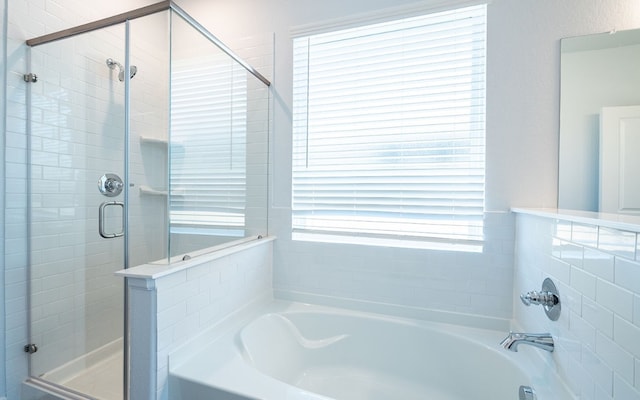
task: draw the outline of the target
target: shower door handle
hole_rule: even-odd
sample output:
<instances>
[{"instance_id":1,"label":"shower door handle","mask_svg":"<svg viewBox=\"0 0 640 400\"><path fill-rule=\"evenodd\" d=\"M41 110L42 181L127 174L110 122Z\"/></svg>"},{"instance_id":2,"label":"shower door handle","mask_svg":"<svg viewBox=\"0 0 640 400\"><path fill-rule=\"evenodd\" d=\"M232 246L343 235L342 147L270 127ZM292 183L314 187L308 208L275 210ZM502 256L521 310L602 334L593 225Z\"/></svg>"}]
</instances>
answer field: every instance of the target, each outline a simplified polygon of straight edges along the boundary
<instances>
[{"instance_id":1,"label":"shower door handle","mask_svg":"<svg viewBox=\"0 0 640 400\"><path fill-rule=\"evenodd\" d=\"M123 227L121 231L116 233L105 233L105 208L112 206L118 206L122 208L123 215L124 217L124 202L112 201L110 202L103 202L99 207L99 234L104 238L113 238L120 237L124 235L124 222Z\"/></svg>"}]
</instances>

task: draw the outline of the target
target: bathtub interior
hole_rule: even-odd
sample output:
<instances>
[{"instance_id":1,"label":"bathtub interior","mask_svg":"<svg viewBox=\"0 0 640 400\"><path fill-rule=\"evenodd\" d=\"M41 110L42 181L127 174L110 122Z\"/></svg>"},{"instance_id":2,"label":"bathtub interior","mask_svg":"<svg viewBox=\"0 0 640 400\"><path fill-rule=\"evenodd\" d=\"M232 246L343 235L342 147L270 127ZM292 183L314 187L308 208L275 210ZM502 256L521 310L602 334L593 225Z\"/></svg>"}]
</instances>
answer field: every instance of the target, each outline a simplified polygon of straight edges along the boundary
<instances>
[{"instance_id":1,"label":"bathtub interior","mask_svg":"<svg viewBox=\"0 0 640 400\"><path fill-rule=\"evenodd\" d=\"M316 399L387 400L391 398L449 400L517 399L520 384L536 388L539 400L572 398L563 386L546 367L536 349L522 349L517 353L506 352L497 345L506 333L497 331L371 315L336 309L276 301L231 327L197 354L182 358L182 362L170 363L170 389L173 397L186 399L208 389L240 399Z\"/></svg>"},{"instance_id":2,"label":"bathtub interior","mask_svg":"<svg viewBox=\"0 0 640 400\"><path fill-rule=\"evenodd\" d=\"M251 322L240 331L240 346L247 362L263 373L287 384L332 398L349 399L387 399L395 397L406 399L434 398L447 399L485 398L490 399L503 398L517 391L516 383L528 381L525 372L511 366L511 362L488 348L440 330L426 329L415 324L391 323L387 320L324 313L287 312L266 314ZM498 379L515 384L485 385ZM460 357L455 353L464 354L464 363Z\"/></svg>"}]
</instances>

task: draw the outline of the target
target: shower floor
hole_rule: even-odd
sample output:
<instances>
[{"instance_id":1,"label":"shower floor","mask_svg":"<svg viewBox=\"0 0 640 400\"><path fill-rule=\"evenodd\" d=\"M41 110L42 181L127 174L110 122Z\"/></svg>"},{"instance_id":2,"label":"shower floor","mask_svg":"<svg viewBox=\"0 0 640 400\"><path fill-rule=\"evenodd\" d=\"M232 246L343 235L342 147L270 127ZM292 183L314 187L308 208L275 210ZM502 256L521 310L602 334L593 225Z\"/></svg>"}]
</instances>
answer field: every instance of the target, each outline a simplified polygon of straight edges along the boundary
<instances>
[{"instance_id":1,"label":"shower floor","mask_svg":"<svg viewBox=\"0 0 640 400\"><path fill-rule=\"evenodd\" d=\"M122 339L118 339L40 376L46 382L61 386L89 397L102 400L123 400L123 346Z\"/></svg>"},{"instance_id":2,"label":"shower floor","mask_svg":"<svg viewBox=\"0 0 640 400\"><path fill-rule=\"evenodd\" d=\"M101 400L123 400L123 353L120 351L85 370L67 381L60 383L65 387Z\"/></svg>"}]
</instances>

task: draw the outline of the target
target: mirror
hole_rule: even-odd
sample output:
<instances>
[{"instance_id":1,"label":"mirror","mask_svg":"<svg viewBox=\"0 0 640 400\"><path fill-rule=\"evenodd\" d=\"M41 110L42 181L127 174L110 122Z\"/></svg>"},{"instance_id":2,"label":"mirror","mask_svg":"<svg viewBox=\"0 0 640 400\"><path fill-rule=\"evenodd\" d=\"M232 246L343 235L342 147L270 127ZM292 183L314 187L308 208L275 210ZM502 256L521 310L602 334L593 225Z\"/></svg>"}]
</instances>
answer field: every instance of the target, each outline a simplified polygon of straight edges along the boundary
<instances>
[{"instance_id":1,"label":"mirror","mask_svg":"<svg viewBox=\"0 0 640 400\"><path fill-rule=\"evenodd\" d=\"M634 147L636 142L640 144L640 118L629 123L620 120L621 131L613 134L603 132L605 140L601 140L601 111L629 106L640 106L640 29L634 30L598 34L562 39L561 44L561 81L558 208L594 211L636 213L632 205L619 211L603 208L601 203L607 203L602 197L612 194L628 198L637 192L640 180L640 151ZM612 143L614 150L623 152L617 156L622 159L623 167L612 169L627 172L620 179L634 184L624 187L611 184L613 179L606 173L601 177L601 163L608 162L608 153L602 153L609 145L606 138L616 137L623 142ZM629 172L635 169L636 176L631 176Z\"/></svg>"}]
</instances>

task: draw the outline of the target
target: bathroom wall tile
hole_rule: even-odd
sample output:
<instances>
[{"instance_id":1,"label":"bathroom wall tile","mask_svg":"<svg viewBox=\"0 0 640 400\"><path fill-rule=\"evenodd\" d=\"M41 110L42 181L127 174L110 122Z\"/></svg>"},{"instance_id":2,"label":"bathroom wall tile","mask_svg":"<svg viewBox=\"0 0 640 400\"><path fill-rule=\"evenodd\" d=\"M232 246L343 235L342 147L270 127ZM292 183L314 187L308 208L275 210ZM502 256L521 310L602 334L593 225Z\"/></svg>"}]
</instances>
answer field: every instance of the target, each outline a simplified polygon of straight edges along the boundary
<instances>
[{"instance_id":1,"label":"bathroom wall tile","mask_svg":"<svg viewBox=\"0 0 640 400\"><path fill-rule=\"evenodd\" d=\"M574 266L582 267L583 263L583 246L578 245L571 243L565 243L561 249L561 259L566 262Z\"/></svg>"},{"instance_id":2,"label":"bathroom wall tile","mask_svg":"<svg viewBox=\"0 0 640 400\"><path fill-rule=\"evenodd\" d=\"M614 374L614 399L635 400L640 400L640 391L633 388L631 384L627 381L622 378L618 374Z\"/></svg>"},{"instance_id":3,"label":"bathroom wall tile","mask_svg":"<svg viewBox=\"0 0 640 400\"><path fill-rule=\"evenodd\" d=\"M608 282L598 279L596 286L596 302L628 320L631 321L633 317L633 294L628 291Z\"/></svg>"},{"instance_id":4,"label":"bathroom wall tile","mask_svg":"<svg viewBox=\"0 0 640 400\"><path fill-rule=\"evenodd\" d=\"M613 282L614 278L614 256L610 254L597 250L585 248L584 252L583 269L603 279Z\"/></svg>"},{"instance_id":5,"label":"bathroom wall tile","mask_svg":"<svg viewBox=\"0 0 640 400\"><path fill-rule=\"evenodd\" d=\"M574 392L579 398L581 400L602 400L607 397L596 397L596 384L591 376L584 367L582 362L576 362L573 367L575 371L573 373L574 379L573 379L574 385L578 387Z\"/></svg>"},{"instance_id":6,"label":"bathroom wall tile","mask_svg":"<svg viewBox=\"0 0 640 400\"><path fill-rule=\"evenodd\" d=\"M613 311L607 309L595 302L585 298L582 302L582 318L595 327L598 331L603 333L613 339Z\"/></svg>"},{"instance_id":7,"label":"bathroom wall tile","mask_svg":"<svg viewBox=\"0 0 640 400\"><path fill-rule=\"evenodd\" d=\"M567 285L563 282L559 281L554 281L559 293L564 311L573 310L578 314L581 312L582 308L583 297L581 293ZM568 319L569 313L565 313L561 312L560 317L557 322L562 323L564 328L569 329L569 324Z\"/></svg>"},{"instance_id":8,"label":"bathroom wall tile","mask_svg":"<svg viewBox=\"0 0 640 400\"><path fill-rule=\"evenodd\" d=\"M636 294L634 295L633 316L633 322L636 326L640 326L640 295Z\"/></svg>"},{"instance_id":9,"label":"bathroom wall tile","mask_svg":"<svg viewBox=\"0 0 640 400\"><path fill-rule=\"evenodd\" d=\"M158 339L157 398L161 400L167 379L167 357L172 351L233 312L255 300L271 292L272 260L272 241L192 268L174 277L168 276L156 280L156 292L158 307L157 321ZM220 277L224 270L224 278Z\"/></svg>"},{"instance_id":10,"label":"bathroom wall tile","mask_svg":"<svg viewBox=\"0 0 640 400\"><path fill-rule=\"evenodd\" d=\"M590 299L595 300L596 294L596 283L597 279L595 276L588 273L583 270L576 267L571 267L571 275L570 279L571 283L571 287Z\"/></svg>"},{"instance_id":11,"label":"bathroom wall tile","mask_svg":"<svg viewBox=\"0 0 640 400\"><path fill-rule=\"evenodd\" d=\"M618 316L614 316L614 336L613 338L615 342L635 357L640 359L640 328L623 319Z\"/></svg>"},{"instance_id":12,"label":"bathroom wall tile","mask_svg":"<svg viewBox=\"0 0 640 400\"><path fill-rule=\"evenodd\" d=\"M636 246L636 234L633 232L624 231L600 226L598 240L598 249L630 259L634 259Z\"/></svg>"},{"instance_id":13,"label":"bathroom wall tile","mask_svg":"<svg viewBox=\"0 0 640 400\"><path fill-rule=\"evenodd\" d=\"M609 392L609 394L603 389L600 386L596 385L595 388L594 400L613 400L613 398L611 394Z\"/></svg>"},{"instance_id":14,"label":"bathroom wall tile","mask_svg":"<svg viewBox=\"0 0 640 400\"><path fill-rule=\"evenodd\" d=\"M635 358L635 388L638 390L640 390L640 359Z\"/></svg>"},{"instance_id":15,"label":"bathroom wall tile","mask_svg":"<svg viewBox=\"0 0 640 400\"><path fill-rule=\"evenodd\" d=\"M567 241L571 240L572 232L572 223L568 221L562 220L555 220L555 232L554 236L560 239L567 240Z\"/></svg>"},{"instance_id":16,"label":"bathroom wall tile","mask_svg":"<svg viewBox=\"0 0 640 400\"><path fill-rule=\"evenodd\" d=\"M628 382L633 382L634 378L634 358L630 353L626 351L613 341L601 334L596 334L596 354L619 375L623 377Z\"/></svg>"},{"instance_id":17,"label":"bathroom wall tile","mask_svg":"<svg viewBox=\"0 0 640 400\"><path fill-rule=\"evenodd\" d=\"M583 348L582 357L583 365L595 382L599 390L605 395L610 397L613 396L613 369L602 360L593 352L589 349Z\"/></svg>"},{"instance_id":18,"label":"bathroom wall tile","mask_svg":"<svg viewBox=\"0 0 640 400\"><path fill-rule=\"evenodd\" d=\"M552 276L556 279L561 281L569 285L570 279L570 272L571 268L570 264L564 261L558 259L554 257L551 257L546 265L542 265L545 267L544 272Z\"/></svg>"},{"instance_id":19,"label":"bathroom wall tile","mask_svg":"<svg viewBox=\"0 0 640 400\"><path fill-rule=\"evenodd\" d=\"M551 255L556 258L560 259L562 255L562 248L565 244L566 243L564 240L560 239L554 237L551 242Z\"/></svg>"},{"instance_id":20,"label":"bathroom wall tile","mask_svg":"<svg viewBox=\"0 0 640 400\"><path fill-rule=\"evenodd\" d=\"M640 293L640 263L630 261L624 258L616 257L615 260L615 273L614 282L618 285L633 292Z\"/></svg>"},{"instance_id":21,"label":"bathroom wall tile","mask_svg":"<svg viewBox=\"0 0 640 400\"><path fill-rule=\"evenodd\" d=\"M556 337L555 342L556 346L554 350L554 358L556 362L558 370L569 378L567 384L570 385L570 389L575 393L580 393L580 374L585 374L585 372L581 365L581 347L579 343L575 338L567 337Z\"/></svg>"},{"instance_id":22,"label":"bathroom wall tile","mask_svg":"<svg viewBox=\"0 0 640 400\"><path fill-rule=\"evenodd\" d=\"M580 340L582 344L594 352L595 348L596 328L578 315L574 311L569 311L569 319L570 331Z\"/></svg>"},{"instance_id":23,"label":"bathroom wall tile","mask_svg":"<svg viewBox=\"0 0 640 400\"><path fill-rule=\"evenodd\" d=\"M162 330L173 324L173 321L181 321L187 316L187 311L186 302L183 301L176 304L169 306L162 311L158 311L158 330ZM160 299L161 296L157 297Z\"/></svg>"},{"instance_id":24,"label":"bathroom wall tile","mask_svg":"<svg viewBox=\"0 0 640 400\"><path fill-rule=\"evenodd\" d=\"M592 225L587 225L573 222L572 227L572 231L571 240L576 243L585 246L596 248L598 241L598 226Z\"/></svg>"}]
</instances>

